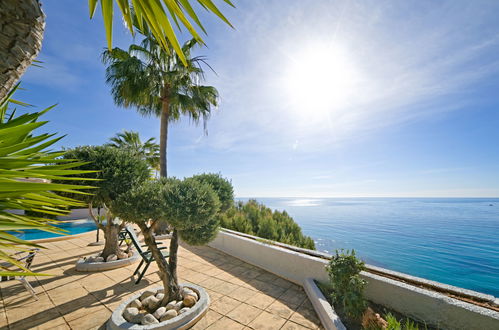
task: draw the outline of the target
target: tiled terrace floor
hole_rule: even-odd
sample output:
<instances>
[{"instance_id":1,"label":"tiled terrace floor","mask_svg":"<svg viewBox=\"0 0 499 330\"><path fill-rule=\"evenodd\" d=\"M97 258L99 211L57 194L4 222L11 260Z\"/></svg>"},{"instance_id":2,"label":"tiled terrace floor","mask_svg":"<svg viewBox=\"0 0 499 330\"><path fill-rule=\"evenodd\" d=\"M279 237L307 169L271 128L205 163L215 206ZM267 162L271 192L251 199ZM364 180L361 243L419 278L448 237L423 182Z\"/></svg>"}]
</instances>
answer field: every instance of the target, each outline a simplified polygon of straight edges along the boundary
<instances>
[{"instance_id":1,"label":"tiled terrace floor","mask_svg":"<svg viewBox=\"0 0 499 330\"><path fill-rule=\"evenodd\" d=\"M152 264L144 278L138 286L130 279L137 264L123 268L97 273L79 273L74 270L75 263L79 257L98 252L103 247L90 247L86 245L94 240L95 233L90 233L78 238L43 244L48 248L35 257L33 271L55 275L48 277L39 277L30 279L40 300L35 301L18 281L0 282L0 329L105 329L105 324L114 309L131 294L150 286L158 286L159 279L156 265ZM209 247L198 247L182 246L179 250L179 262L178 273L181 280L197 284L207 289L211 299L211 304L208 312L192 329L315 329L322 328L313 308L301 287L265 271Z\"/></svg>"}]
</instances>

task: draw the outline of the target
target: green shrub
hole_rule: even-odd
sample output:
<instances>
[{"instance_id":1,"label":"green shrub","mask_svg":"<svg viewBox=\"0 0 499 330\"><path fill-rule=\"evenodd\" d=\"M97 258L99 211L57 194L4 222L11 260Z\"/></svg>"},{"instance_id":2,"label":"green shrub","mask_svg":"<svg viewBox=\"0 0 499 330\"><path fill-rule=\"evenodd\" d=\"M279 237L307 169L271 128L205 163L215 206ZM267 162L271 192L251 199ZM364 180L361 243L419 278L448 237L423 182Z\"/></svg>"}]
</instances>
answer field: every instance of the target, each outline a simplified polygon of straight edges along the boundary
<instances>
[{"instance_id":1,"label":"green shrub","mask_svg":"<svg viewBox=\"0 0 499 330\"><path fill-rule=\"evenodd\" d=\"M419 327L413 320L406 318L404 322L403 323L390 313L388 313L384 317L388 324L386 328L386 330L419 330Z\"/></svg>"},{"instance_id":2,"label":"green shrub","mask_svg":"<svg viewBox=\"0 0 499 330\"><path fill-rule=\"evenodd\" d=\"M274 211L255 200L250 200L246 203L239 201L220 216L220 223L223 228L231 229L237 231L261 237L265 239L281 242L287 244L309 249L315 249L315 245L313 239L307 236L303 235L300 226L284 211Z\"/></svg>"},{"instance_id":3,"label":"green shrub","mask_svg":"<svg viewBox=\"0 0 499 330\"><path fill-rule=\"evenodd\" d=\"M334 304L351 320L358 320L362 315L367 307L367 303L363 294L366 283L360 276L360 272L364 269L364 263L356 257L354 250L340 251L337 250L331 259L327 268L329 275L331 286L333 290L331 297Z\"/></svg>"},{"instance_id":4,"label":"green shrub","mask_svg":"<svg viewBox=\"0 0 499 330\"><path fill-rule=\"evenodd\" d=\"M220 201L220 211L224 212L228 210L234 203L234 194L233 187L230 181L224 178L220 174L208 173L192 176L193 179L206 184L210 185L217 195Z\"/></svg>"}]
</instances>

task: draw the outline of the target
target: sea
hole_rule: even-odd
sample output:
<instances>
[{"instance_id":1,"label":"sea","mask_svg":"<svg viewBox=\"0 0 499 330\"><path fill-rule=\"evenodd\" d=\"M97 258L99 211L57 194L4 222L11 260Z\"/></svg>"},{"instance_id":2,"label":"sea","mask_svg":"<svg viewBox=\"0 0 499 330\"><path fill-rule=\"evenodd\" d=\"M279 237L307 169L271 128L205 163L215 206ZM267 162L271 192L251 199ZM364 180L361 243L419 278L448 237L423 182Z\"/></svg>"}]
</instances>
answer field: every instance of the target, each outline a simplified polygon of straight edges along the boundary
<instances>
[{"instance_id":1,"label":"sea","mask_svg":"<svg viewBox=\"0 0 499 330\"><path fill-rule=\"evenodd\" d=\"M303 233L312 237L318 250L332 254L336 249L354 249L357 255L367 263L388 269L492 295L499 298L499 198L253 198L273 209L287 211L302 228Z\"/></svg>"}]
</instances>

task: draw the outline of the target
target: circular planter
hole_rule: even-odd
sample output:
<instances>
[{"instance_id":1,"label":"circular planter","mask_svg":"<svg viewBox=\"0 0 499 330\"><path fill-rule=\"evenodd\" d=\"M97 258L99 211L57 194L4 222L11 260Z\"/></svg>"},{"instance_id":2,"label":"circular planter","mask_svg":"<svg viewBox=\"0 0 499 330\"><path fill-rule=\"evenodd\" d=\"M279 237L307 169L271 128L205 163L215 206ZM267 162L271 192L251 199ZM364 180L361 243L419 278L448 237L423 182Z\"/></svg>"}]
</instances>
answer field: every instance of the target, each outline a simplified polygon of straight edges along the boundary
<instances>
[{"instance_id":1,"label":"circular planter","mask_svg":"<svg viewBox=\"0 0 499 330\"><path fill-rule=\"evenodd\" d=\"M135 251L133 256L125 259L119 259L114 261L104 262L98 262L86 263L83 259L79 259L76 264L76 271L86 272L90 272L108 270L124 267L132 264L136 262L140 259L140 255Z\"/></svg>"},{"instance_id":2,"label":"circular planter","mask_svg":"<svg viewBox=\"0 0 499 330\"><path fill-rule=\"evenodd\" d=\"M131 329L135 330L154 329L180 329L178 330L188 329L198 322L204 315L207 311L210 303L209 297L207 293L202 287L189 283L183 283L182 286L190 288L198 294L199 299L195 305L186 312L166 321L161 322L157 324L147 325L142 325L131 323L125 320L122 315L125 309L133 300L137 299L141 296L142 292L137 293L118 306L107 323L106 329L110 330ZM162 286L153 288L155 290L164 288Z\"/></svg>"}]
</instances>

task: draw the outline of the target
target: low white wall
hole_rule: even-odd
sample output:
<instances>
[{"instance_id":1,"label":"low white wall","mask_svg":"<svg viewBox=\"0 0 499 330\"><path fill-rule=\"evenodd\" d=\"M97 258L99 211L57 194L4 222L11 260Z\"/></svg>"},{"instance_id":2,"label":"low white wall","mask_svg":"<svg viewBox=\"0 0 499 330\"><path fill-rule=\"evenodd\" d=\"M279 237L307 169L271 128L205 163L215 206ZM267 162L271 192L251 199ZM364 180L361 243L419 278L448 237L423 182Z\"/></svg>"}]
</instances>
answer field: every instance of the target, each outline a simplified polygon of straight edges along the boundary
<instances>
[{"instance_id":1,"label":"low white wall","mask_svg":"<svg viewBox=\"0 0 499 330\"><path fill-rule=\"evenodd\" d=\"M89 212L88 208L81 208L79 209L72 209L70 213L68 215L64 216L58 216L57 219L60 220L70 220L81 219L90 218ZM95 207L94 212L94 214L97 214L97 210ZM101 210L102 214L103 210Z\"/></svg>"},{"instance_id":2,"label":"low white wall","mask_svg":"<svg viewBox=\"0 0 499 330\"><path fill-rule=\"evenodd\" d=\"M367 299L395 310L399 312L443 329L475 329L479 330L499 329L499 312L464 302L433 291L420 288L371 273L364 272L360 274L369 282L365 291ZM329 261L322 258L315 257L245 237L224 231L220 231L215 240L208 245L212 247L298 284L302 286L307 278L313 278L320 281L328 281L328 276L325 267Z\"/></svg>"}]
</instances>

